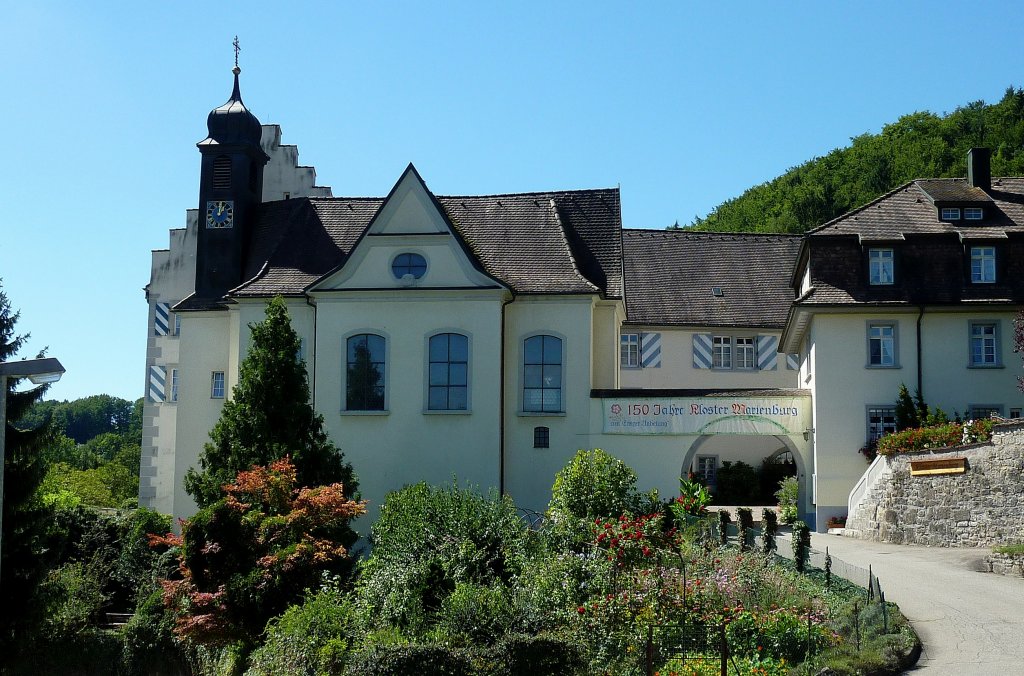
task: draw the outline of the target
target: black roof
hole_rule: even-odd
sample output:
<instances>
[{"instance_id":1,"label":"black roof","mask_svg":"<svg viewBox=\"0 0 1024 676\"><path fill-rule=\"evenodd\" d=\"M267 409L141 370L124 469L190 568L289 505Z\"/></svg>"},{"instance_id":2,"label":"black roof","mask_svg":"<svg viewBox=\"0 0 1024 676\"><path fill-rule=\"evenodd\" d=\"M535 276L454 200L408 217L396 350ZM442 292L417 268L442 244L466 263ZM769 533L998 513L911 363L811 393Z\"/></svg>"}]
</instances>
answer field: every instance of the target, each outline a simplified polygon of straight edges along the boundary
<instances>
[{"instance_id":1,"label":"black roof","mask_svg":"<svg viewBox=\"0 0 1024 676\"><path fill-rule=\"evenodd\" d=\"M520 294L599 294L609 298L622 298L620 215L618 188L476 196L436 196L436 200L482 270ZM357 240L385 201L381 198L336 198L301 198L261 204L259 217L247 252L243 283L228 294L237 297L300 294L317 280L343 265Z\"/></svg>"},{"instance_id":2,"label":"black roof","mask_svg":"<svg viewBox=\"0 0 1024 676\"><path fill-rule=\"evenodd\" d=\"M623 262L628 323L640 325L682 325L766 328L782 328L794 294L789 282L801 241L801 235L736 233L714 233L683 230L629 230L623 230ZM716 295L715 286L720 289L721 295Z\"/></svg>"}]
</instances>

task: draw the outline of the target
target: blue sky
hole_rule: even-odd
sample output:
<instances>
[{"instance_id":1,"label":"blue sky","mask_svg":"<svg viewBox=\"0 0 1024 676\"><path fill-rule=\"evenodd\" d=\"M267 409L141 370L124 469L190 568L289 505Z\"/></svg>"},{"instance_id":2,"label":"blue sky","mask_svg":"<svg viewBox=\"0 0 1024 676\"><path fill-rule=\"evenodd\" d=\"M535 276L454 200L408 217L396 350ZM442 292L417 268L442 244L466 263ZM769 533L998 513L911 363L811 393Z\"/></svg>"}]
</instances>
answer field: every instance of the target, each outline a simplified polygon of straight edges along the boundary
<instances>
[{"instance_id":1,"label":"blue sky","mask_svg":"<svg viewBox=\"0 0 1024 676\"><path fill-rule=\"evenodd\" d=\"M167 229L183 226L185 209L197 207L199 156L194 144L205 136L205 116L230 94L233 35L240 37L243 99L262 121L282 124L285 142L299 145L302 163L316 166L320 184L332 186L335 195L385 195L410 160L437 194L469 194L621 186L625 226L660 228L707 213L722 201L915 110L946 112L973 100L997 101L1009 85L1024 86L1024 56L1019 35L1024 6L1013 2L869 2L589 3L137 2L6 2L0 33L0 119L5 137L0 172L0 277L12 304L23 312L18 328L31 333L30 352L46 346L69 370L50 395L65 400L102 392L133 399L143 395L149 251L167 246Z\"/></svg>"}]
</instances>

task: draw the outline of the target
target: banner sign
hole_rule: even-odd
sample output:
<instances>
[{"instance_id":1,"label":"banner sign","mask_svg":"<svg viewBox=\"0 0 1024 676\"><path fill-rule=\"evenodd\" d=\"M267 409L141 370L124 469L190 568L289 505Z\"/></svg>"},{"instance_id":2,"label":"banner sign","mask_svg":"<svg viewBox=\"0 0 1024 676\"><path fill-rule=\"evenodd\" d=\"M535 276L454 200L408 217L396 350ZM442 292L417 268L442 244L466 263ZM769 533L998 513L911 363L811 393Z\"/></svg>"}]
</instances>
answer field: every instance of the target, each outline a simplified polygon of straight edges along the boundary
<instances>
[{"instance_id":1,"label":"banner sign","mask_svg":"<svg viewBox=\"0 0 1024 676\"><path fill-rule=\"evenodd\" d=\"M745 435L790 435L801 434L811 426L811 399L806 397L738 397L660 398L631 398L603 399L603 432L610 434L647 435L709 435L722 434Z\"/></svg>"}]
</instances>

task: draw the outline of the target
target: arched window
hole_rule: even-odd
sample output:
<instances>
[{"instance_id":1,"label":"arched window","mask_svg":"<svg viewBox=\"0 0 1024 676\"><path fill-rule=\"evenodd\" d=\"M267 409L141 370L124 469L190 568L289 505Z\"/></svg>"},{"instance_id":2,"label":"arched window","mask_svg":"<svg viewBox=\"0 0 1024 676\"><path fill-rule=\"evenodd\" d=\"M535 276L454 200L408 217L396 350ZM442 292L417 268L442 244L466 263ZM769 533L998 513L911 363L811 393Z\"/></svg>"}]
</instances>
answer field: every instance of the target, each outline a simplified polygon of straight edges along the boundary
<instances>
[{"instance_id":1,"label":"arched window","mask_svg":"<svg viewBox=\"0 0 1024 676\"><path fill-rule=\"evenodd\" d=\"M359 334L347 338L346 403L346 410L385 410L385 338L375 334Z\"/></svg>"},{"instance_id":2,"label":"arched window","mask_svg":"<svg viewBox=\"0 0 1024 676\"><path fill-rule=\"evenodd\" d=\"M428 410L468 410L468 339L465 335L454 333L444 333L433 336L429 339L428 390Z\"/></svg>"},{"instance_id":3,"label":"arched window","mask_svg":"<svg viewBox=\"0 0 1024 676\"><path fill-rule=\"evenodd\" d=\"M548 335L528 337L524 342L523 410L527 412L562 412L562 367L563 359L561 338Z\"/></svg>"}]
</instances>

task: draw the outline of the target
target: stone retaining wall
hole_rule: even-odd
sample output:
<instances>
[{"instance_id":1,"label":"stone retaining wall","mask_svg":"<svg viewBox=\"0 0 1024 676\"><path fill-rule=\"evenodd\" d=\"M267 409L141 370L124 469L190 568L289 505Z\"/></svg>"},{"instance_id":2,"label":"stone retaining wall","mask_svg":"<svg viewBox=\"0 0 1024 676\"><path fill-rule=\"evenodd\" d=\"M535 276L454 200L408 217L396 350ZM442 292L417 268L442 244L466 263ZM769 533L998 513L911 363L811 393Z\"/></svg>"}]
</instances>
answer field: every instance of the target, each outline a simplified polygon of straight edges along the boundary
<instances>
[{"instance_id":1,"label":"stone retaining wall","mask_svg":"<svg viewBox=\"0 0 1024 676\"><path fill-rule=\"evenodd\" d=\"M1024 577L1024 556L1016 555L994 553L986 557L985 561L989 572L1005 575Z\"/></svg>"},{"instance_id":2,"label":"stone retaining wall","mask_svg":"<svg viewBox=\"0 0 1024 676\"><path fill-rule=\"evenodd\" d=\"M998 424L990 442L961 447L900 454L886 457L888 472L871 490L848 520L846 534L867 539L903 544L963 547L986 546L1024 541L1024 423ZM961 474L910 476L910 460L932 460L961 457L968 459L966 472Z\"/></svg>"}]
</instances>

